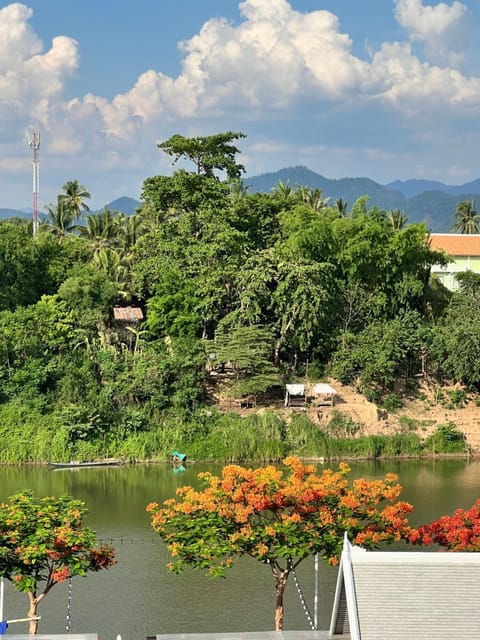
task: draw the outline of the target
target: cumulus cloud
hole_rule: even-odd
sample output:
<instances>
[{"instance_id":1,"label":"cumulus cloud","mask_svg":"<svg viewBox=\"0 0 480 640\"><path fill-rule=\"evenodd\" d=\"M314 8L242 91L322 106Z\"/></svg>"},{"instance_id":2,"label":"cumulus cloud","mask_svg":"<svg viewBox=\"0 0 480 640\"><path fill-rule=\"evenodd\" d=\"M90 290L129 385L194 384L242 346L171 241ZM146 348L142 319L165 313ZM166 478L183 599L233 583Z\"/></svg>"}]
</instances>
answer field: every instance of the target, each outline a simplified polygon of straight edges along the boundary
<instances>
[{"instance_id":1,"label":"cumulus cloud","mask_svg":"<svg viewBox=\"0 0 480 640\"><path fill-rule=\"evenodd\" d=\"M425 42L425 53L432 62L440 64L446 64L456 67L463 61L463 49L469 28L468 22L469 12L467 7L462 3L456 0L451 5L441 2L433 6L425 6L421 0L395 0L395 15L400 25L409 31L411 39Z\"/></svg>"},{"instance_id":2,"label":"cumulus cloud","mask_svg":"<svg viewBox=\"0 0 480 640\"><path fill-rule=\"evenodd\" d=\"M244 0L238 4L241 18L237 24L220 17L206 21L196 35L180 43L181 72L174 78L157 69L146 69L130 89L110 100L90 93L66 101L63 91L65 84L79 66L79 43L65 35L56 36L47 50L31 27L32 10L19 2L0 9L0 131L4 141L13 129L34 126L47 133L42 139L59 164L63 160L85 162L99 170L123 167L126 171L141 168L142 158L159 158L154 141L174 127L188 134L202 124L215 122L214 127L225 118L237 122L239 128L255 120L281 119L298 106L316 109L325 119L339 107L351 114L370 105L414 120L447 110L452 114L477 114L480 109L480 78L464 76L457 66L461 56L460 40L468 14L465 4L457 1L426 6L421 0L394 0L395 18L409 33L409 41L384 43L366 59L353 54L353 43L349 35L343 32L338 16L327 10L297 12L288 0ZM416 55L415 42L424 43L426 59ZM275 140L270 151L263 149L263 153L275 153Z\"/></svg>"},{"instance_id":3,"label":"cumulus cloud","mask_svg":"<svg viewBox=\"0 0 480 640\"><path fill-rule=\"evenodd\" d=\"M77 43L71 38L60 36L53 39L51 48L43 53L43 44L27 23L33 15L32 10L19 2L0 9L0 93L3 103L11 106L16 112L35 117L36 105L60 98L65 80L78 66L79 56Z\"/></svg>"}]
</instances>

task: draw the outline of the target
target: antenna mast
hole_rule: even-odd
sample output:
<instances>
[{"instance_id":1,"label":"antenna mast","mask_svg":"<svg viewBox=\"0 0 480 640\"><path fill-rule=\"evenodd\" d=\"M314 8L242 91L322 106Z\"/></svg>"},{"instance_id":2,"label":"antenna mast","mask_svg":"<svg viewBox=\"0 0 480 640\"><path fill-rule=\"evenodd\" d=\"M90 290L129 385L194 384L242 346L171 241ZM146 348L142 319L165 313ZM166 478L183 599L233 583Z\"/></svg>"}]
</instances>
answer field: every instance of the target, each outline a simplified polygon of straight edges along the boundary
<instances>
[{"instance_id":1,"label":"antenna mast","mask_svg":"<svg viewBox=\"0 0 480 640\"><path fill-rule=\"evenodd\" d=\"M33 235L35 236L38 231L38 204L39 182L39 160L40 138L40 132L28 132L28 143L33 153L33 206L32 210L33 228Z\"/></svg>"}]
</instances>

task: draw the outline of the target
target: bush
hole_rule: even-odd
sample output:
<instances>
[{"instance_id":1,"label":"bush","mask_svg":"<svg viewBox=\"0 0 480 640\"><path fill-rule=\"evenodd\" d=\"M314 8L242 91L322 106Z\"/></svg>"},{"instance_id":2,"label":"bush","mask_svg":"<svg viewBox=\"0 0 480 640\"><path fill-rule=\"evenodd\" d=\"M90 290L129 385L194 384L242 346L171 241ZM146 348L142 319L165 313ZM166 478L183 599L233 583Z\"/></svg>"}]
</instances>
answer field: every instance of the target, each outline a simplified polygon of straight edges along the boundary
<instances>
[{"instance_id":1,"label":"bush","mask_svg":"<svg viewBox=\"0 0 480 640\"><path fill-rule=\"evenodd\" d=\"M403 407L404 405L403 399L399 395L395 393L390 393L383 398L381 404L387 411L392 412Z\"/></svg>"},{"instance_id":2,"label":"bush","mask_svg":"<svg viewBox=\"0 0 480 640\"><path fill-rule=\"evenodd\" d=\"M449 453L461 453L467 451L467 446L463 433L457 429L455 423L451 422L439 425L433 434L428 437L425 442L425 449L434 454Z\"/></svg>"},{"instance_id":3,"label":"bush","mask_svg":"<svg viewBox=\"0 0 480 640\"><path fill-rule=\"evenodd\" d=\"M450 400L451 405L456 408L459 408L464 406L467 400L465 391L461 389L452 390L447 392Z\"/></svg>"},{"instance_id":4,"label":"bush","mask_svg":"<svg viewBox=\"0 0 480 640\"><path fill-rule=\"evenodd\" d=\"M333 437L342 438L347 438L352 437L361 432L363 428L362 424L356 422L350 417L336 410L332 410L332 416L326 428L328 433Z\"/></svg>"}]
</instances>

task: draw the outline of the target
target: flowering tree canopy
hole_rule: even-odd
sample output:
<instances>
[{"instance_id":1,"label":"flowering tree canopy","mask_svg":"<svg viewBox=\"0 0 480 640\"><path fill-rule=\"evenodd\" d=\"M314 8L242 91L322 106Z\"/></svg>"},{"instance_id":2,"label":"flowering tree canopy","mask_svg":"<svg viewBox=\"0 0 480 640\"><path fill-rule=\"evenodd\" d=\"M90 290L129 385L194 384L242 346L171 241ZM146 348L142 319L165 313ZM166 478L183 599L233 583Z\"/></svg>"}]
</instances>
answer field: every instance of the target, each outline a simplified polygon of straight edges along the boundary
<instances>
[{"instance_id":1,"label":"flowering tree canopy","mask_svg":"<svg viewBox=\"0 0 480 640\"><path fill-rule=\"evenodd\" d=\"M84 517L87 511L83 502L66 496L60 498L50 497L35 498L29 490L9 497L8 502L0 504L0 576L10 579L17 590L27 594L30 602L28 617L33 619L37 614L37 606L54 585L73 576L84 575L89 571L98 571L114 565L114 550L109 547L95 547L95 532L84 525ZM36 634L38 622L32 619L28 633Z\"/></svg>"},{"instance_id":2,"label":"flowering tree canopy","mask_svg":"<svg viewBox=\"0 0 480 640\"><path fill-rule=\"evenodd\" d=\"M436 544L451 551L480 551L480 498L475 503L469 510L457 509L452 516L446 515L427 525L424 525L412 531L410 537L410 541L414 544L420 544L425 545Z\"/></svg>"},{"instance_id":3,"label":"flowering tree canopy","mask_svg":"<svg viewBox=\"0 0 480 640\"><path fill-rule=\"evenodd\" d=\"M185 486L177 490L178 498L165 501L162 507L153 502L146 509L152 513L151 525L167 544L173 558L168 567L177 573L187 567L203 569L209 574L223 576L235 557L246 555L268 564L272 570L276 593L275 629L283 630L283 599L288 576L305 558L318 553L330 564L338 563L345 531L354 543L373 549L381 544L408 538L411 531L406 517L413 507L405 502L395 502L401 492L396 476L390 473L382 480L367 481L363 479L348 481L349 466L342 464L337 472L326 468L319 475L314 465L303 464L299 459L291 457L284 461L284 469L271 466L249 469L234 465L225 466L221 478L206 472L198 475L206 483L203 492Z\"/></svg>"}]
</instances>

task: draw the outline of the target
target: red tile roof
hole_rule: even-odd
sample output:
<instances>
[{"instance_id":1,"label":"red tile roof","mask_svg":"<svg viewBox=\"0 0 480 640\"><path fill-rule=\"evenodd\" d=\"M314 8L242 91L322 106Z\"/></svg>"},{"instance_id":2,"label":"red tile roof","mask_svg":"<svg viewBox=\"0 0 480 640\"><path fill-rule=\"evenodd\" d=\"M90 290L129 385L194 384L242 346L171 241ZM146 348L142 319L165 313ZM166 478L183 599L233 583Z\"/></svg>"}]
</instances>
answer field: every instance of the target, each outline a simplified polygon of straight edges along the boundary
<instances>
[{"instance_id":1,"label":"red tile roof","mask_svg":"<svg viewBox=\"0 0 480 640\"><path fill-rule=\"evenodd\" d=\"M442 250L451 256L480 256L480 234L438 234L432 233L429 237L430 248L437 251Z\"/></svg>"}]
</instances>

